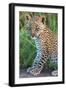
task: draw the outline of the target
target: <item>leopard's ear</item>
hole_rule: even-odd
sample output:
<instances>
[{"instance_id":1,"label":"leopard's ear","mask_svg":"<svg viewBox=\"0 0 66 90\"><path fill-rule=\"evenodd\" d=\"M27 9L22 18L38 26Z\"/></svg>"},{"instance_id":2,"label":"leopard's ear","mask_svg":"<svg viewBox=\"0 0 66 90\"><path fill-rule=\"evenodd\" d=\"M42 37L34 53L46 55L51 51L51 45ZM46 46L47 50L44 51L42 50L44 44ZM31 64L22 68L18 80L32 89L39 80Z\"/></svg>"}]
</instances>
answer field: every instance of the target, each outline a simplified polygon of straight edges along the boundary
<instances>
[{"instance_id":1,"label":"leopard's ear","mask_svg":"<svg viewBox=\"0 0 66 90\"><path fill-rule=\"evenodd\" d=\"M46 22L46 17L44 16L41 17L41 21L44 25Z\"/></svg>"},{"instance_id":2,"label":"leopard's ear","mask_svg":"<svg viewBox=\"0 0 66 90\"><path fill-rule=\"evenodd\" d=\"M33 14L31 13L26 15L26 20L31 20L33 16Z\"/></svg>"},{"instance_id":3,"label":"leopard's ear","mask_svg":"<svg viewBox=\"0 0 66 90\"><path fill-rule=\"evenodd\" d=\"M26 15L26 20L31 20L31 16L30 15Z\"/></svg>"}]
</instances>

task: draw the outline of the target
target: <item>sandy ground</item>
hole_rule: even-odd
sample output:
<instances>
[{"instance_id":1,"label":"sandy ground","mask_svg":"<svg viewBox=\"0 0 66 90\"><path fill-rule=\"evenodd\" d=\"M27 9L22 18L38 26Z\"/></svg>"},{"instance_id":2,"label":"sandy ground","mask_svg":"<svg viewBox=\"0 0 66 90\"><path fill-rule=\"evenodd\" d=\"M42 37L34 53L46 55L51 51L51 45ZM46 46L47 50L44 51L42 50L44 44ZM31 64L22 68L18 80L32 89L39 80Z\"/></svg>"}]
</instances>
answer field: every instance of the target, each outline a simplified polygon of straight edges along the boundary
<instances>
[{"instance_id":1,"label":"sandy ground","mask_svg":"<svg viewBox=\"0 0 66 90\"><path fill-rule=\"evenodd\" d=\"M38 75L36 76L34 76L29 73L27 73L26 69L20 69L20 73L19 76L20 78L24 78L37 77L45 77L52 76L51 73L51 72L44 70Z\"/></svg>"}]
</instances>

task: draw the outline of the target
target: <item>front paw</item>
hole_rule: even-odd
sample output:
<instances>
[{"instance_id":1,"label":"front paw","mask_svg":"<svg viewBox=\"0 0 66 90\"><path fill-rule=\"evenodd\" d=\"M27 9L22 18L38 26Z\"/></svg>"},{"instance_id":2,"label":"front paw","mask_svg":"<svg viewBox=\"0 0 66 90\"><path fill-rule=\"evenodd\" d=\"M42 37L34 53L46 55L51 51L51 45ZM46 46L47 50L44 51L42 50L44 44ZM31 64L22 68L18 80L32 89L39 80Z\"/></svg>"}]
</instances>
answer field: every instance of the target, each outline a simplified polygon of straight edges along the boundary
<instances>
[{"instance_id":1,"label":"front paw","mask_svg":"<svg viewBox=\"0 0 66 90\"><path fill-rule=\"evenodd\" d=\"M27 72L30 72L31 68L30 66L27 70Z\"/></svg>"},{"instance_id":2,"label":"front paw","mask_svg":"<svg viewBox=\"0 0 66 90\"><path fill-rule=\"evenodd\" d=\"M27 70L27 72L34 76L38 76L36 75L39 74L39 70L37 73L37 68L29 67Z\"/></svg>"}]
</instances>

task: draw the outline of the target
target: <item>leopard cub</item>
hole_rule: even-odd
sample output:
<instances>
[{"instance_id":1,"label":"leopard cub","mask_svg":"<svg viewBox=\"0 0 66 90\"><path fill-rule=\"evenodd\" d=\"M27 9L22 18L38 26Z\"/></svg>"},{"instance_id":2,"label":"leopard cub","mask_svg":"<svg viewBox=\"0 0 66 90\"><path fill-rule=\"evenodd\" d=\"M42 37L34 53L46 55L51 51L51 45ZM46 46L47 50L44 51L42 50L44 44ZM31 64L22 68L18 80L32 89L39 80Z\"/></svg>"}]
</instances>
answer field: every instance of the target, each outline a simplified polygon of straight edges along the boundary
<instances>
[{"instance_id":1,"label":"leopard cub","mask_svg":"<svg viewBox=\"0 0 66 90\"><path fill-rule=\"evenodd\" d=\"M56 35L50 30L46 24L46 18L43 16L44 17L40 16L36 16L33 18L28 18L29 21L30 19L30 23L31 27L30 25L31 29L32 37L34 37L35 42L37 50L37 54L31 67L28 68L27 71L28 72L33 75L36 76L41 73L41 72L44 67L44 62L45 64L48 59L49 59L53 61L53 62L57 64L58 60L58 50L57 52L58 48L58 45L57 44L58 40ZM58 71L56 71L58 70L54 71L53 70L52 75L57 76L58 75Z\"/></svg>"}]
</instances>

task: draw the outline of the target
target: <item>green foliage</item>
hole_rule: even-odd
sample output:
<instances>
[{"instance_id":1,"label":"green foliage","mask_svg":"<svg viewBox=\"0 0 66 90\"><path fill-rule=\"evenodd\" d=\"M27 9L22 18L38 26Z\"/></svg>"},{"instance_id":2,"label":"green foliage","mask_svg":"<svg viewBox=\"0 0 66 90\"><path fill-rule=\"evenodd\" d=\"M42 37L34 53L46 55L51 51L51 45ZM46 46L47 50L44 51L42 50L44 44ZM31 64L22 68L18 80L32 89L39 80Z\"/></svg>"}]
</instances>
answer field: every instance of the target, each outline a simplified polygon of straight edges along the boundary
<instances>
[{"instance_id":1,"label":"green foliage","mask_svg":"<svg viewBox=\"0 0 66 90\"><path fill-rule=\"evenodd\" d=\"M19 31L20 36L19 34L20 44L19 43L20 48L19 51L20 55L19 53L20 57L19 56L20 59L20 65L22 65L22 67L26 67L31 66L32 63L36 55L36 48L34 40L32 39L31 38L25 29L26 28L22 28L20 32Z\"/></svg>"},{"instance_id":2,"label":"green foliage","mask_svg":"<svg viewBox=\"0 0 66 90\"><path fill-rule=\"evenodd\" d=\"M58 26L57 17L58 19L57 14L48 14L46 15L47 19L46 22L48 26L53 32L57 33L58 29Z\"/></svg>"},{"instance_id":3,"label":"green foliage","mask_svg":"<svg viewBox=\"0 0 66 90\"><path fill-rule=\"evenodd\" d=\"M49 58L46 63L46 69L50 70L54 71L52 70L57 70L58 68L58 67L57 63L52 62Z\"/></svg>"}]
</instances>

